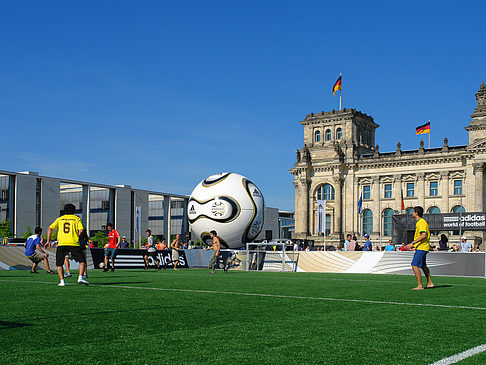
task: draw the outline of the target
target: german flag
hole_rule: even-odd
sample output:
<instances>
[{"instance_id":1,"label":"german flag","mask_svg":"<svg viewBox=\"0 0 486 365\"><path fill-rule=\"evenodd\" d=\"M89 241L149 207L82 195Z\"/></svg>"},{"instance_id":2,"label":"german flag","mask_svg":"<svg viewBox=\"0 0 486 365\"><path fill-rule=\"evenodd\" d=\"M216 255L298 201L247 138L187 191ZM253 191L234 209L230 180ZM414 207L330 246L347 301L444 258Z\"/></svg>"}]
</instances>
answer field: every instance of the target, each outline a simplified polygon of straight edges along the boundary
<instances>
[{"instance_id":1,"label":"german flag","mask_svg":"<svg viewBox=\"0 0 486 365\"><path fill-rule=\"evenodd\" d=\"M334 85L332 90L333 94L334 96L335 94L335 92L339 90L342 90L342 74L338 79Z\"/></svg>"},{"instance_id":2,"label":"german flag","mask_svg":"<svg viewBox=\"0 0 486 365\"><path fill-rule=\"evenodd\" d=\"M416 128L416 135L422 134L426 134L429 133L430 135L430 121L426 123L425 124L420 126Z\"/></svg>"}]
</instances>

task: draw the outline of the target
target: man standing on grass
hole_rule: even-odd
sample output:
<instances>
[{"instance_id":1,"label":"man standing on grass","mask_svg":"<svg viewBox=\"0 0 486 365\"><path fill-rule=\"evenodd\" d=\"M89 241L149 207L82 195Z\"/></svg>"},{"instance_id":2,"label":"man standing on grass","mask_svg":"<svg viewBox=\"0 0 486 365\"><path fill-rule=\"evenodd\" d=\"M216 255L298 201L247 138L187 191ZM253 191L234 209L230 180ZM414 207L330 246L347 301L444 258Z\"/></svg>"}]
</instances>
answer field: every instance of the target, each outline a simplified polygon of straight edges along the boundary
<instances>
[{"instance_id":1,"label":"man standing on grass","mask_svg":"<svg viewBox=\"0 0 486 365\"><path fill-rule=\"evenodd\" d=\"M59 286L65 286L63 265L65 257L70 253L74 260L79 261L79 272L78 283L86 285L90 283L84 279L82 275L85 271L86 263L86 257L79 243L79 237L84 230L84 228L80 218L75 215L75 206L72 204L66 204L64 208L64 215L63 215L55 220L48 229L47 234L47 244L51 244L51 236L53 231L57 230L58 245L56 251L56 262L57 270L60 280Z\"/></svg>"},{"instance_id":2,"label":"man standing on grass","mask_svg":"<svg viewBox=\"0 0 486 365\"><path fill-rule=\"evenodd\" d=\"M50 270L48 259L48 254L42 249L40 240L40 236L42 232L42 228L36 226L35 230L35 234L29 237L24 245L25 247L25 254L33 263L30 273L38 273L36 269L38 264L43 260L46 267L47 274L54 274L54 272ZM36 249L40 251L42 255L36 252Z\"/></svg>"},{"instance_id":3,"label":"man standing on grass","mask_svg":"<svg viewBox=\"0 0 486 365\"><path fill-rule=\"evenodd\" d=\"M105 265L104 272L108 271L108 260L111 259L111 271L114 272L115 270L115 260L118 247L119 249L120 240L120 236L117 230L115 230L112 223L107 223L108 235L108 245L105 250L104 256L104 263Z\"/></svg>"},{"instance_id":4,"label":"man standing on grass","mask_svg":"<svg viewBox=\"0 0 486 365\"><path fill-rule=\"evenodd\" d=\"M212 246L213 252L209 262L208 268L211 269L211 274L215 274L216 273L215 268L218 258L221 246L220 240L217 236L217 232L213 229L210 233L210 237L212 238ZM225 265L224 273L225 272L226 274L227 270L227 266Z\"/></svg>"},{"instance_id":5,"label":"man standing on grass","mask_svg":"<svg viewBox=\"0 0 486 365\"><path fill-rule=\"evenodd\" d=\"M415 247L415 253L411 265L417 280L417 286L411 290L423 290L423 288L420 267L427 279L427 288L433 288L434 286L431 280L430 272L426 264L426 256L430 249L430 235L428 223L422 218L424 210L421 206L416 206L413 211L412 216L416 221L416 228L414 236L414 241L405 246L406 249Z\"/></svg>"}]
</instances>

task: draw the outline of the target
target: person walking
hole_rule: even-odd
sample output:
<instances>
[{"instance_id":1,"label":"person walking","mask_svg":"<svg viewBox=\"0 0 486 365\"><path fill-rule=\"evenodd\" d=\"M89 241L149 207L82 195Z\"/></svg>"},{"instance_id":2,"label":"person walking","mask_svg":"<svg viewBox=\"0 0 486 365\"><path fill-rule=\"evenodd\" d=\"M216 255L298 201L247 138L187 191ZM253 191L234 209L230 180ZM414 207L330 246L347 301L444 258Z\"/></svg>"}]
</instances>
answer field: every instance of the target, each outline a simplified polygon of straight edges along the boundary
<instances>
[{"instance_id":1,"label":"person walking","mask_svg":"<svg viewBox=\"0 0 486 365\"><path fill-rule=\"evenodd\" d=\"M105 249L104 258L104 262L105 266L103 271L105 272L108 271L109 265L108 259L111 259L111 272L115 272L115 260L118 248L120 244L120 236L118 232L114 227L112 223L107 223L108 235L108 245Z\"/></svg>"},{"instance_id":2,"label":"person walking","mask_svg":"<svg viewBox=\"0 0 486 365\"><path fill-rule=\"evenodd\" d=\"M69 254L79 263L79 272L78 283L86 285L90 283L84 279L82 275L85 271L86 261L86 257L79 243L79 236L83 233L84 229L81 219L74 214L76 207L72 204L66 204L64 207L64 215L56 219L49 227L47 233L47 244L49 245L51 242L52 231L57 231L57 235L58 245L56 249L56 262L57 270L60 281L59 286L65 286L63 265L65 257Z\"/></svg>"},{"instance_id":3,"label":"person walking","mask_svg":"<svg viewBox=\"0 0 486 365\"><path fill-rule=\"evenodd\" d=\"M36 234L29 236L27 240L24 245L25 247L25 256L31 260L33 264L31 268L30 273L39 273L36 269L39 263L43 261L47 271L47 274L55 274L50 268L49 264L48 259L49 254L42 249L41 240L42 228L36 227L34 231ZM36 249L40 251L42 255L36 252Z\"/></svg>"},{"instance_id":4,"label":"person walking","mask_svg":"<svg viewBox=\"0 0 486 365\"><path fill-rule=\"evenodd\" d=\"M146 232L147 238L146 251L144 257L145 266L144 268L146 271L149 267L148 257L150 256L155 261L156 265L156 270L160 270L160 262L157 255L157 250L155 245L153 236L151 234L151 230L147 228Z\"/></svg>"},{"instance_id":5,"label":"person walking","mask_svg":"<svg viewBox=\"0 0 486 365\"><path fill-rule=\"evenodd\" d=\"M181 236L180 234L176 234L176 236L174 240L172 241L171 246L172 250L171 254L172 258L171 262L175 263L174 264L174 270L178 270L177 267L177 266L179 262L179 254L178 250L181 249Z\"/></svg>"},{"instance_id":6,"label":"person walking","mask_svg":"<svg viewBox=\"0 0 486 365\"><path fill-rule=\"evenodd\" d=\"M208 268L211 269L211 274L215 274L216 273L215 268L218 258L221 246L220 240L217 236L217 232L213 229L210 233L210 236L212 240L212 246L213 252L209 262ZM227 271L227 267L225 264L225 274ZM206 249L209 250L209 248Z\"/></svg>"},{"instance_id":7,"label":"person walking","mask_svg":"<svg viewBox=\"0 0 486 365\"><path fill-rule=\"evenodd\" d=\"M430 272L426 264L426 256L430 250L430 233L428 223L423 218L424 209L420 206L416 206L413 211L412 216L416 221L416 228L414 236L414 240L410 243L404 246L407 249L415 247L415 253L411 265L417 281L417 286L411 290L422 290L424 289L422 281L420 269L422 269L427 280L427 284L426 288L433 288L434 286L431 279Z\"/></svg>"}]
</instances>

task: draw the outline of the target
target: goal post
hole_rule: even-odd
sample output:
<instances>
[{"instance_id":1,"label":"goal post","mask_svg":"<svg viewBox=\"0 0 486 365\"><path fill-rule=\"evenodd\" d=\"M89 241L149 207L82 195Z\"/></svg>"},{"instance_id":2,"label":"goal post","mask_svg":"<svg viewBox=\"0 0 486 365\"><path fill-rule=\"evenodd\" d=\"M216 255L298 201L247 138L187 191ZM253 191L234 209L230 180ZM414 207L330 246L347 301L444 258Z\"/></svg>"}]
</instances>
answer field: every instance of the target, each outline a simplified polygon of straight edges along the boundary
<instances>
[{"instance_id":1,"label":"goal post","mask_svg":"<svg viewBox=\"0 0 486 365\"><path fill-rule=\"evenodd\" d=\"M294 247L290 240L282 240L284 241L256 242L251 242L246 244L246 271L268 271L291 272L296 271L298 254L294 249Z\"/></svg>"}]
</instances>

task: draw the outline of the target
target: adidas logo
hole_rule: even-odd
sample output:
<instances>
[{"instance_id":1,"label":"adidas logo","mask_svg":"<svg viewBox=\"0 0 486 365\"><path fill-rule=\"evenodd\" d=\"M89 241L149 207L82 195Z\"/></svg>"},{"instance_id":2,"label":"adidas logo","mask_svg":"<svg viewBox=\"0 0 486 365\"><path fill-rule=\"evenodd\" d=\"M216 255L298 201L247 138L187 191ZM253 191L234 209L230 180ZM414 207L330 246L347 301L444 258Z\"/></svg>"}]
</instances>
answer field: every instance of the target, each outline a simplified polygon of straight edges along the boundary
<instances>
[{"instance_id":1,"label":"adidas logo","mask_svg":"<svg viewBox=\"0 0 486 365\"><path fill-rule=\"evenodd\" d=\"M191 206L191 208L189 212L189 214L196 214L196 211L194 206Z\"/></svg>"},{"instance_id":2,"label":"adidas logo","mask_svg":"<svg viewBox=\"0 0 486 365\"><path fill-rule=\"evenodd\" d=\"M254 189L253 194L253 196L257 197L261 197L261 196L260 192L256 189Z\"/></svg>"}]
</instances>

